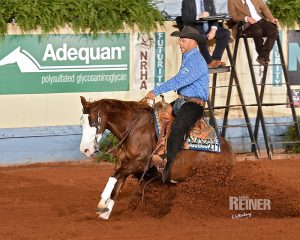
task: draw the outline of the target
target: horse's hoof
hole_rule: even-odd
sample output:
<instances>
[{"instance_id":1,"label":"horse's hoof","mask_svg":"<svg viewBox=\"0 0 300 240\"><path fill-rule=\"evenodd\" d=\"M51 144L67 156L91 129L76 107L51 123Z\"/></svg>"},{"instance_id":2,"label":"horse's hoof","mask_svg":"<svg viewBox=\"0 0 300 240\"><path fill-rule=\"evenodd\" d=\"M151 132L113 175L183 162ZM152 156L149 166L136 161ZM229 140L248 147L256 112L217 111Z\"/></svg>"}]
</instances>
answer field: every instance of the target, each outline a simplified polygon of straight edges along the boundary
<instances>
[{"instance_id":1,"label":"horse's hoof","mask_svg":"<svg viewBox=\"0 0 300 240\"><path fill-rule=\"evenodd\" d=\"M109 209L108 207L103 207L105 208L97 208L96 210L97 214L101 214L106 212L110 210Z\"/></svg>"},{"instance_id":2,"label":"horse's hoof","mask_svg":"<svg viewBox=\"0 0 300 240\"><path fill-rule=\"evenodd\" d=\"M178 184L180 182L175 180L170 179L170 183L174 184Z\"/></svg>"}]
</instances>

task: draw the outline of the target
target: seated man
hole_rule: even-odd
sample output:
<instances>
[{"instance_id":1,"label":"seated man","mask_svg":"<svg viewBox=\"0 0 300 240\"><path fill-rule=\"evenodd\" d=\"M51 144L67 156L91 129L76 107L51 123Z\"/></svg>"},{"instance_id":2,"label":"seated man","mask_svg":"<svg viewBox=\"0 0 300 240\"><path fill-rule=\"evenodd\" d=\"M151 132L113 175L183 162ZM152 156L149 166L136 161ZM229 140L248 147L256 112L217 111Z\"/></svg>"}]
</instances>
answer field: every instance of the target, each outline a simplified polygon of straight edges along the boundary
<instances>
[{"instance_id":1,"label":"seated man","mask_svg":"<svg viewBox=\"0 0 300 240\"><path fill-rule=\"evenodd\" d=\"M272 14L266 4L261 0L228 0L228 10L231 16L234 21L244 21L244 30L249 33L250 33L254 40L255 45L258 55L257 62L263 65L268 64L270 52L274 45L275 41L278 37L278 32L277 28L278 20L274 18ZM266 40L264 43L263 37L266 36Z\"/></svg>"},{"instance_id":2,"label":"seated man","mask_svg":"<svg viewBox=\"0 0 300 240\"><path fill-rule=\"evenodd\" d=\"M200 18L216 15L216 12L213 0L183 0L181 12L182 12L182 20L184 25L192 26L198 29L200 33L206 36L208 40L216 39L216 45L211 57L206 43L199 44L200 51L207 63L209 68L214 68L226 65L221 60L221 58L230 38L230 32L222 27L218 25L218 21L208 21L202 22L196 21Z\"/></svg>"},{"instance_id":3,"label":"seated man","mask_svg":"<svg viewBox=\"0 0 300 240\"><path fill-rule=\"evenodd\" d=\"M167 163L163 173L163 183L168 179L169 172L173 162L177 154L180 150L184 141L184 136L201 116L203 115L205 103L208 99L209 91L209 74L207 65L198 48L198 43L205 43L206 39L201 35L197 29L186 25L181 32L176 31L171 34L171 36L179 37L179 44L182 54L182 63L179 72L169 80L163 83L152 91L149 92L146 97L149 99L153 99L160 94L171 91L176 91L180 95L175 101L173 105L173 111L176 116L171 126L171 130L167 144Z\"/></svg>"}]
</instances>

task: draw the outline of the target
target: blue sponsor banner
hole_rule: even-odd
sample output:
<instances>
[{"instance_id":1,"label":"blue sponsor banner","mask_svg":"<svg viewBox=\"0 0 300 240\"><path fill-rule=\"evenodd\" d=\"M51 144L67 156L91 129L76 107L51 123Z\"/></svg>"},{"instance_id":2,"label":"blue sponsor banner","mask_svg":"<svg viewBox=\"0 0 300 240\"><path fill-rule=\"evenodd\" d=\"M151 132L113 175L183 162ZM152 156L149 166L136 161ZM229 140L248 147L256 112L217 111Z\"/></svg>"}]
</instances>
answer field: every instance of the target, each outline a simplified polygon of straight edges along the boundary
<instances>
[{"instance_id":1,"label":"blue sponsor banner","mask_svg":"<svg viewBox=\"0 0 300 240\"><path fill-rule=\"evenodd\" d=\"M155 87L158 86L165 81L165 38L165 32L156 32L155 35Z\"/></svg>"},{"instance_id":2,"label":"blue sponsor banner","mask_svg":"<svg viewBox=\"0 0 300 240\"><path fill-rule=\"evenodd\" d=\"M300 31L298 30L291 30L289 31L288 32L288 77L290 81L291 85L300 85L300 36Z\"/></svg>"},{"instance_id":3,"label":"blue sponsor banner","mask_svg":"<svg viewBox=\"0 0 300 240\"><path fill-rule=\"evenodd\" d=\"M282 84L282 65L279 64L281 64L280 53L278 47L277 42L276 42L273 48L273 63L274 63L272 71L273 72L272 81L273 86L281 86ZM281 43L282 41L282 31L279 31L279 36Z\"/></svg>"}]
</instances>

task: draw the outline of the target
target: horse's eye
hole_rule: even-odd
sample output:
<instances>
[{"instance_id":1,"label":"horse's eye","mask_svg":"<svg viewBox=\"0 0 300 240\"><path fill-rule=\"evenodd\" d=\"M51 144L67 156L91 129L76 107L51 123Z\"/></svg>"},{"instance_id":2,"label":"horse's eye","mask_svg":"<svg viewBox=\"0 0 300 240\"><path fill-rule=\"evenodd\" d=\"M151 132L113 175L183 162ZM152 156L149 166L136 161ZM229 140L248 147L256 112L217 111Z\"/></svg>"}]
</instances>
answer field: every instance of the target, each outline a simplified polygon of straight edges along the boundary
<instances>
[{"instance_id":1,"label":"horse's eye","mask_svg":"<svg viewBox=\"0 0 300 240\"><path fill-rule=\"evenodd\" d=\"M91 127L95 127L96 126L96 122L94 121L90 121L90 125Z\"/></svg>"}]
</instances>

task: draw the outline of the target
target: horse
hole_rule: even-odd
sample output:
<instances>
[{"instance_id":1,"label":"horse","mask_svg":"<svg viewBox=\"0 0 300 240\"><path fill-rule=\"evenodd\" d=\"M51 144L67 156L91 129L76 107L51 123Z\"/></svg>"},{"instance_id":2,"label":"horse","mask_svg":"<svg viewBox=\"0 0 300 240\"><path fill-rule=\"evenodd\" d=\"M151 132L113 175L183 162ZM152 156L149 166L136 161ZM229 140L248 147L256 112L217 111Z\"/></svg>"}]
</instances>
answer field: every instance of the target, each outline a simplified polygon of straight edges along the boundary
<instances>
[{"instance_id":1,"label":"horse","mask_svg":"<svg viewBox=\"0 0 300 240\"><path fill-rule=\"evenodd\" d=\"M114 150L114 154L117 159L118 165L108 181L102 193L97 209L101 218L108 219L110 213L113 207L114 203L128 176L137 176L141 178L148 172L154 172L157 176L159 174L155 167L151 167L151 154L155 147L157 142L153 112L153 108L146 102L124 101L112 99L102 99L97 101L89 102L81 96L81 103L83 108L82 125L82 137L80 145L80 151L88 157L89 157L96 151L97 139L100 139L105 129L110 130L120 141L120 145ZM206 160L210 161L223 160L231 164L234 160L234 153L230 145L224 138L220 137L221 149L221 153L216 153L203 151L183 150L178 154L171 169L170 178L175 181L184 181L191 173L192 169L197 166L197 162Z\"/></svg>"}]
</instances>

